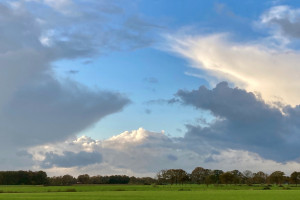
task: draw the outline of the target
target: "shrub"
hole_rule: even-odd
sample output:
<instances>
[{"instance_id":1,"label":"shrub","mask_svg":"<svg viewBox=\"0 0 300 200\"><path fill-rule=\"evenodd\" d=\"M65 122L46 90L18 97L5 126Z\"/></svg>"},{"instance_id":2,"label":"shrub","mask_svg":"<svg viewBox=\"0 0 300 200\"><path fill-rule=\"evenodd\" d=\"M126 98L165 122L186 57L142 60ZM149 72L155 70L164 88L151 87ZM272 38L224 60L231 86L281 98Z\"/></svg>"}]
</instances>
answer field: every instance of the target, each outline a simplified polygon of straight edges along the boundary
<instances>
[{"instance_id":1,"label":"shrub","mask_svg":"<svg viewBox=\"0 0 300 200\"><path fill-rule=\"evenodd\" d=\"M262 189L265 190L269 190L272 189L268 186L266 186Z\"/></svg>"},{"instance_id":2,"label":"shrub","mask_svg":"<svg viewBox=\"0 0 300 200\"><path fill-rule=\"evenodd\" d=\"M68 190L67 188L65 192L76 192L78 191L74 188L69 188Z\"/></svg>"}]
</instances>

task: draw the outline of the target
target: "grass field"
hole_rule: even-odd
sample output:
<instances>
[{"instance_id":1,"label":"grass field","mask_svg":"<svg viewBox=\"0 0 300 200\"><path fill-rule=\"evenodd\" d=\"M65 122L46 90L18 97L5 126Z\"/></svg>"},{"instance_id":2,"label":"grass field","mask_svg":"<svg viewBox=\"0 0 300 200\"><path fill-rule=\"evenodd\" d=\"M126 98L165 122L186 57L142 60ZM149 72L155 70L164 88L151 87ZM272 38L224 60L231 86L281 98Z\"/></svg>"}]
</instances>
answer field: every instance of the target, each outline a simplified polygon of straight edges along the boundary
<instances>
[{"instance_id":1,"label":"grass field","mask_svg":"<svg viewBox=\"0 0 300 200\"><path fill-rule=\"evenodd\" d=\"M0 186L0 199L11 200L36 200L40 199L55 200L115 200L165 200L169 199L176 200L186 200L184 199L193 200L199 199L208 200L251 200L249 199L258 200L284 200L293 200L300 199L300 187L288 186L281 187L273 186L272 185L271 190L263 190L264 186L240 186L236 185L224 186L212 186L207 187L203 185L199 186L200 185L154 186L124 185L78 185L74 186L50 186L46 187L42 186Z\"/></svg>"}]
</instances>

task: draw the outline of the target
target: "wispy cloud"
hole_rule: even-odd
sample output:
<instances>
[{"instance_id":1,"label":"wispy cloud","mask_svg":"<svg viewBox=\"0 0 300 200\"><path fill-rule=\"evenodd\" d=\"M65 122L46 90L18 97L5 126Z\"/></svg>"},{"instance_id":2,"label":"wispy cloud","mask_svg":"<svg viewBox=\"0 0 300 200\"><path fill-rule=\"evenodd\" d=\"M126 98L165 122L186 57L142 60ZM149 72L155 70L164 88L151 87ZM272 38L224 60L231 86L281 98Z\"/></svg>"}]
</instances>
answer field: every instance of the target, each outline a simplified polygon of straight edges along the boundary
<instances>
[{"instance_id":1,"label":"wispy cloud","mask_svg":"<svg viewBox=\"0 0 300 200\"><path fill-rule=\"evenodd\" d=\"M168 37L169 50L187 59L194 68L200 69L206 73L207 80L212 80L211 85L214 85L216 79L220 81L226 80L239 87L244 88L248 91L256 92L260 93L265 100L270 102L275 101L282 101L288 104L296 105L300 103L300 96L299 92L300 86L300 80L298 75L300 72L298 65L300 61L300 53L296 50L281 47L273 48L266 46L266 43L260 43L256 41L248 43L234 42L228 34L214 34L212 35L200 35L196 36L182 35L174 35Z\"/></svg>"}]
</instances>

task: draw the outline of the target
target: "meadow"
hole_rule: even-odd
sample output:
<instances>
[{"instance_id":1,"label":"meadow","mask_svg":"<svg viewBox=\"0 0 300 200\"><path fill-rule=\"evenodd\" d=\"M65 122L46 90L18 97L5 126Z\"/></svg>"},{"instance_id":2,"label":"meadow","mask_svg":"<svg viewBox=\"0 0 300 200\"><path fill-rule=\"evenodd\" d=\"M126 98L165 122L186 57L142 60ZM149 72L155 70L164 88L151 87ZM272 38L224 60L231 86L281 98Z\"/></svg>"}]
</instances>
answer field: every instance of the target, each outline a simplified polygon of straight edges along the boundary
<instances>
[{"instance_id":1,"label":"meadow","mask_svg":"<svg viewBox=\"0 0 300 200\"><path fill-rule=\"evenodd\" d=\"M216 186L212 185L207 186L203 185L161 185L163 186L150 185L146 186L142 185L75 185L73 186L0 186L0 199L11 200L36 200L40 199L55 200L65 200L69 199L76 200L116 200L120 199L125 200L164 200L168 199L177 200L182 200L186 199L193 200L199 199L212 200L216 200L220 199L225 200L246 200L251 199L260 200L279 200L283 199L288 200L300 199L300 188L293 185L286 185L282 187L272 186L266 191L266 186L260 185L249 186L245 185L220 185Z\"/></svg>"}]
</instances>

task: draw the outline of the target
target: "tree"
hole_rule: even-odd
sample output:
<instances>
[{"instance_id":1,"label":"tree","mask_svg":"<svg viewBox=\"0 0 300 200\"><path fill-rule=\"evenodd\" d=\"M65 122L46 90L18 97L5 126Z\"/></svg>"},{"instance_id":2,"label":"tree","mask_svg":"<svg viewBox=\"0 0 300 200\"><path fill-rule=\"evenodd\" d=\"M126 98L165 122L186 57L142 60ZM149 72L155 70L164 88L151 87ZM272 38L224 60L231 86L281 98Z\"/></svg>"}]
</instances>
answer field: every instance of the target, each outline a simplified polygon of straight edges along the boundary
<instances>
[{"instance_id":1,"label":"tree","mask_svg":"<svg viewBox=\"0 0 300 200\"><path fill-rule=\"evenodd\" d=\"M161 170L157 175L159 185L160 184L167 184L165 183L174 184L182 184L187 181L189 180L189 176L188 176L187 172L181 169L169 169L167 170Z\"/></svg>"},{"instance_id":2,"label":"tree","mask_svg":"<svg viewBox=\"0 0 300 200\"><path fill-rule=\"evenodd\" d=\"M101 184L109 184L110 178L109 176L105 176L101 177Z\"/></svg>"},{"instance_id":3,"label":"tree","mask_svg":"<svg viewBox=\"0 0 300 200\"><path fill-rule=\"evenodd\" d=\"M46 172L42 171L37 171L39 172L35 172L34 175L33 180L35 183L35 184L39 185L43 185L48 184L48 177Z\"/></svg>"},{"instance_id":4,"label":"tree","mask_svg":"<svg viewBox=\"0 0 300 200\"><path fill-rule=\"evenodd\" d=\"M64 175L62 178L62 185L71 185L76 183L76 180L73 176L69 175Z\"/></svg>"},{"instance_id":5,"label":"tree","mask_svg":"<svg viewBox=\"0 0 300 200\"><path fill-rule=\"evenodd\" d=\"M3 175L0 171L0 185L4 185L4 180Z\"/></svg>"},{"instance_id":6,"label":"tree","mask_svg":"<svg viewBox=\"0 0 300 200\"><path fill-rule=\"evenodd\" d=\"M271 183L276 183L277 185L281 185L283 182L285 178L284 176L284 172L278 171L276 171L272 173L269 177L270 184Z\"/></svg>"},{"instance_id":7,"label":"tree","mask_svg":"<svg viewBox=\"0 0 300 200\"><path fill-rule=\"evenodd\" d=\"M25 171L19 170L21 171L1 171L0 174L0 184L7 185L42 185L47 184L47 180L48 180L46 172L40 171L36 172L30 171Z\"/></svg>"},{"instance_id":8,"label":"tree","mask_svg":"<svg viewBox=\"0 0 300 200\"><path fill-rule=\"evenodd\" d=\"M205 183L207 186L207 188L209 184L211 184L215 183L215 176L212 174L211 174L205 177Z\"/></svg>"},{"instance_id":9,"label":"tree","mask_svg":"<svg viewBox=\"0 0 300 200\"><path fill-rule=\"evenodd\" d=\"M130 180L129 184L137 184L146 185L150 185L157 182L156 181L156 180L150 177L143 177L141 178L132 176L131 178L130 176Z\"/></svg>"},{"instance_id":10,"label":"tree","mask_svg":"<svg viewBox=\"0 0 300 200\"><path fill-rule=\"evenodd\" d=\"M253 174L253 183L258 184L265 184L267 179L268 175L261 171L258 172Z\"/></svg>"},{"instance_id":11,"label":"tree","mask_svg":"<svg viewBox=\"0 0 300 200\"><path fill-rule=\"evenodd\" d=\"M166 173L167 170L162 170L158 172L156 176L157 178L157 183L161 185L167 184Z\"/></svg>"},{"instance_id":12,"label":"tree","mask_svg":"<svg viewBox=\"0 0 300 200\"><path fill-rule=\"evenodd\" d=\"M207 177L211 174L211 170L202 168L203 167L197 167L192 171L191 175L191 179L193 183L202 184L204 184L206 179L206 177Z\"/></svg>"},{"instance_id":13,"label":"tree","mask_svg":"<svg viewBox=\"0 0 300 200\"><path fill-rule=\"evenodd\" d=\"M125 175L111 175L113 176L109 176L109 182L107 183L112 184L128 184L130 180L130 177L129 177Z\"/></svg>"},{"instance_id":14,"label":"tree","mask_svg":"<svg viewBox=\"0 0 300 200\"><path fill-rule=\"evenodd\" d=\"M90 176L87 174L82 174L84 175L79 175L77 179L78 182L84 184L88 184L90 180Z\"/></svg>"},{"instance_id":15,"label":"tree","mask_svg":"<svg viewBox=\"0 0 300 200\"><path fill-rule=\"evenodd\" d=\"M220 181L220 177L224 172L221 170L213 170L212 173L214 181L213 182L217 184L218 184L222 181Z\"/></svg>"},{"instance_id":16,"label":"tree","mask_svg":"<svg viewBox=\"0 0 300 200\"><path fill-rule=\"evenodd\" d=\"M102 178L99 174L98 176L94 176L90 177L90 183L93 184L102 184Z\"/></svg>"},{"instance_id":17,"label":"tree","mask_svg":"<svg viewBox=\"0 0 300 200\"><path fill-rule=\"evenodd\" d=\"M187 172L181 169L180 169L176 170L176 171L178 178L178 183L182 184L189 180L189 177Z\"/></svg>"},{"instance_id":18,"label":"tree","mask_svg":"<svg viewBox=\"0 0 300 200\"><path fill-rule=\"evenodd\" d=\"M253 182L253 176L254 176L252 172L249 170L247 170L243 172L243 176L244 178L243 182L249 185L251 185Z\"/></svg>"},{"instance_id":19,"label":"tree","mask_svg":"<svg viewBox=\"0 0 300 200\"><path fill-rule=\"evenodd\" d=\"M234 174L231 172L226 172L220 175L220 179L221 183L226 184L230 184L234 183Z\"/></svg>"},{"instance_id":20,"label":"tree","mask_svg":"<svg viewBox=\"0 0 300 200\"><path fill-rule=\"evenodd\" d=\"M243 174L238 170L234 170L230 172L233 174L233 183L236 184L240 184L242 182L243 178Z\"/></svg>"},{"instance_id":21,"label":"tree","mask_svg":"<svg viewBox=\"0 0 300 200\"><path fill-rule=\"evenodd\" d=\"M297 185L300 181L300 172L297 172L295 171L291 174L290 179L291 183L296 184L296 187Z\"/></svg>"}]
</instances>

